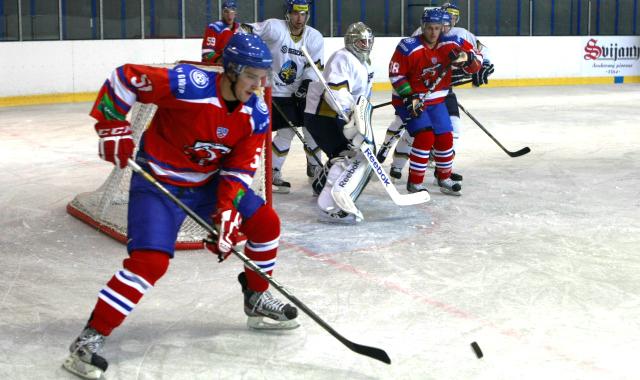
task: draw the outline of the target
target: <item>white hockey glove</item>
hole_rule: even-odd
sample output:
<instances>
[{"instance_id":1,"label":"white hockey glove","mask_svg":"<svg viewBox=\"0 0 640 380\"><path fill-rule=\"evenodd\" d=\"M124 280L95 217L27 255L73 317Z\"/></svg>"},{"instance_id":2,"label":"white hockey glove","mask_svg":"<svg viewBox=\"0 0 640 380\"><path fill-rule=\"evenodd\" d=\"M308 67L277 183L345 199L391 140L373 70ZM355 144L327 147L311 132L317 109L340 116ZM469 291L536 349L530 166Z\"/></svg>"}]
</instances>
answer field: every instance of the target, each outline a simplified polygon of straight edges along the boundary
<instances>
[{"instance_id":1,"label":"white hockey glove","mask_svg":"<svg viewBox=\"0 0 640 380\"><path fill-rule=\"evenodd\" d=\"M354 149L358 149L363 144L364 140L364 132L365 134L364 126L360 126L354 113L352 113L348 122L344 125L343 130L343 134L347 140L349 140L350 144Z\"/></svg>"}]
</instances>

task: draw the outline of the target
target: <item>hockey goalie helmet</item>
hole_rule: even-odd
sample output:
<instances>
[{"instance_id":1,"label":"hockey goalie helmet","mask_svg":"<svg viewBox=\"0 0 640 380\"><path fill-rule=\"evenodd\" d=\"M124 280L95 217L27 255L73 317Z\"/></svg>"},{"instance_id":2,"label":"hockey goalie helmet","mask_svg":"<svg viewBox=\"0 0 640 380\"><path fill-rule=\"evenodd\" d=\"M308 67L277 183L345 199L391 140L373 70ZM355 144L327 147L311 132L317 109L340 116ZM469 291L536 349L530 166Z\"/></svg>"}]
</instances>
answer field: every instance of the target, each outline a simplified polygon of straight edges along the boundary
<instances>
[{"instance_id":1,"label":"hockey goalie helmet","mask_svg":"<svg viewBox=\"0 0 640 380\"><path fill-rule=\"evenodd\" d=\"M369 55L372 49L374 41L374 35L371 28L370 28L362 22L357 22L348 26L348 27L344 35L345 48L356 56L363 63L369 61Z\"/></svg>"},{"instance_id":2,"label":"hockey goalie helmet","mask_svg":"<svg viewBox=\"0 0 640 380\"><path fill-rule=\"evenodd\" d=\"M252 67L262 69L270 70L273 61L271 53L267 46L259 36L252 34L235 33L231 38L223 51L222 59L225 72L234 72L239 74L243 71L245 67Z\"/></svg>"},{"instance_id":3,"label":"hockey goalie helmet","mask_svg":"<svg viewBox=\"0 0 640 380\"><path fill-rule=\"evenodd\" d=\"M451 27L455 26L460 16L460 9L457 5L447 2L448 3L444 3L441 7L442 10L450 14L451 16Z\"/></svg>"}]
</instances>

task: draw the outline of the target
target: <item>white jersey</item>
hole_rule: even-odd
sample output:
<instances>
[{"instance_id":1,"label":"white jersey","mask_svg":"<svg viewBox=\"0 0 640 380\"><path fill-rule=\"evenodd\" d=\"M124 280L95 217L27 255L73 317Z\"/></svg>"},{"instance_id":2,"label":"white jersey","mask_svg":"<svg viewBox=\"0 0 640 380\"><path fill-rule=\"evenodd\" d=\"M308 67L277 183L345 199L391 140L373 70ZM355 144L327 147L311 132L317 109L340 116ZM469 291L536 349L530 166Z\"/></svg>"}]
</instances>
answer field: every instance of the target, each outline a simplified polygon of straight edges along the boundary
<instances>
[{"instance_id":1,"label":"white jersey","mask_svg":"<svg viewBox=\"0 0 640 380\"><path fill-rule=\"evenodd\" d=\"M307 79L316 80L315 75L309 67L301 49L304 45L316 64L321 70L324 63L324 41L320 32L309 26L305 26L302 35L298 37L291 37L287 21L280 19L268 19L262 22L250 24L253 28L253 33L261 37L268 46L273 57L272 74L272 96L277 97L290 97L298 88L303 80Z\"/></svg>"},{"instance_id":2,"label":"white jersey","mask_svg":"<svg viewBox=\"0 0 640 380\"><path fill-rule=\"evenodd\" d=\"M333 95L339 104L336 106L341 108L336 108L331 99L324 91L323 85L318 81L311 82L307 94L306 108L304 112L308 113L331 117L336 117L338 111L343 110L348 114L352 111L359 96L370 97L372 88L373 72L372 66L366 62L362 63L355 55L350 52L344 47L332 54L328 60L322 75L330 88Z\"/></svg>"}]
</instances>

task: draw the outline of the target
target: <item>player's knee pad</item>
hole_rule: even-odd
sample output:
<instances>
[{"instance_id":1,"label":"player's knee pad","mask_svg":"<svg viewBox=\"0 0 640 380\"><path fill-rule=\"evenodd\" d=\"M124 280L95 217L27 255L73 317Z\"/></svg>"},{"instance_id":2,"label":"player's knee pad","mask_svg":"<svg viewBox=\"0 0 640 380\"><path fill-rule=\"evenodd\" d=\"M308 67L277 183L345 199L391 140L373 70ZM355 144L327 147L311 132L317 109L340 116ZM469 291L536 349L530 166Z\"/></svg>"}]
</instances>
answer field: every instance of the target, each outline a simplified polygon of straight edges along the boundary
<instances>
[{"instance_id":1,"label":"player's knee pad","mask_svg":"<svg viewBox=\"0 0 640 380\"><path fill-rule=\"evenodd\" d=\"M444 134L435 135L434 149L440 151L444 151L452 149L453 145L453 134L452 132L442 133Z\"/></svg>"},{"instance_id":2,"label":"player's knee pad","mask_svg":"<svg viewBox=\"0 0 640 380\"><path fill-rule=\"evenodd\" d=\"M412 147L420 150L429 151L434 145L435 136L434 135L433 130L423 130L416 135L413 142Z\"/></svg>"},{"instance_id":3,"label":"player's knee pad","mask_svg":"<svg viewBox=\"0 0 640 380\"><path fill-rule=\"evenodd\" d=\"M123 263L124 268L137 275L143 278L153 286L166 272L169 266L169 255L165 252L146 250L135 250L130 253L129 258L125 259Z\"/></svg>"},{"instance_id":4,"label":"player's knee pad","mask_svg":"<svg viewBox=\"0 0 640 380\"><path fill-rule=\"evenodd\" d=\"M240 229L242 233L246 236L249 241L256 242L266 242L276 240L280 235L280 220L277 214L273 208L267 204L263 204L250 218L244 220Z\"/></svg>"}]
</instances>

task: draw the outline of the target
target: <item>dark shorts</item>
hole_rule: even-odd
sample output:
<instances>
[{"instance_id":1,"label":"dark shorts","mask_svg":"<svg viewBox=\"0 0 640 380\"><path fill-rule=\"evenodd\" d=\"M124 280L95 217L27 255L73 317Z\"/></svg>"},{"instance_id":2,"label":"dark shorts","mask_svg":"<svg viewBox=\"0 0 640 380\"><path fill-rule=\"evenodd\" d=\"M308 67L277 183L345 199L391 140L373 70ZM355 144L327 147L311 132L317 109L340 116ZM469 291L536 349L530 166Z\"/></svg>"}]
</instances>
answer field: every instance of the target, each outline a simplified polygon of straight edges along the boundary
<instances>
[{"instance_id":1,"label":"dark shorts","mask_svg":"<svg viewBox=\"0 0 640 380\"><path fill-rule=\"evenodd\" d=\"M325 116L321 116L313 114L305 113L304 116L304 123L308 130L311 134L318 145L322 150L330 159L338 156L340 152L348 149L349 141L343 136L342 128L345 123L340 119Z\"/></svg>"},{"instance_id":2,"label":"dark shorts","mask_svg":"<svg viewBox=\"0 0 640 380\"><path fill-rule=\"evenodd\" d=\"M305 104L292 97L272 97L272 102L276 103L289 120L297 127L303 126L303 114ZM275 131L284 128L291 127L282 116L280 112L273 105L272 110L272 130Z\"/></svg>"}]
</instances>

